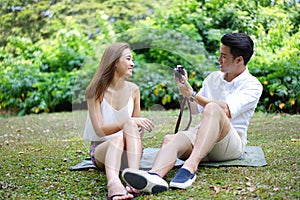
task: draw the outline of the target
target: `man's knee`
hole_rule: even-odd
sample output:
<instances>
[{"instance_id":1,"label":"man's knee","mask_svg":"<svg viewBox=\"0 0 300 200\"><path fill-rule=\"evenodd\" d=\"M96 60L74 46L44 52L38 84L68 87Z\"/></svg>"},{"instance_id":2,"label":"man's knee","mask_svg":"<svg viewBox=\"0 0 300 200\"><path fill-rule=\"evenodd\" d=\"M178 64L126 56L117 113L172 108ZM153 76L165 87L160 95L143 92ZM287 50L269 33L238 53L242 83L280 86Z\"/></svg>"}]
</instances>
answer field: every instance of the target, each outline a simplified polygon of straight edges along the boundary
<instances>
[{"instance_id":1,"label":"man's knee","mask_svg":"<svg viewBox=\"0 0 300 200\"><path fill-rule=\"evenodd\" d=\"M221 107L216 103L212 102L209 103L205 105L207 106L205 106L203 111L203 115L213 115L218 114L223 112L220 111L222 111Z\"/></svg>"},{"instance_id":2,"label":"man's knee","mask_svg":"<svg viewBox=\"0 0 300 200\"><path fill-rule=\"evenodd\" d=\"M211 103L206 104L204 110L210 111L214 111L218 109L220 109L220 107L217 103L213 102L209 102Z\"/></svg>"},{"instance_id":3,"label":"man's knee","mask_svg":"<svg viewBox=\"0 0 300 200\"><path fill-rule=\"evenodd\" d=\"M175 138L175 134L171 134L169 135L165 135L162 142L162 145L165 145L169 143Z\"/></svg>"}]
</instances>

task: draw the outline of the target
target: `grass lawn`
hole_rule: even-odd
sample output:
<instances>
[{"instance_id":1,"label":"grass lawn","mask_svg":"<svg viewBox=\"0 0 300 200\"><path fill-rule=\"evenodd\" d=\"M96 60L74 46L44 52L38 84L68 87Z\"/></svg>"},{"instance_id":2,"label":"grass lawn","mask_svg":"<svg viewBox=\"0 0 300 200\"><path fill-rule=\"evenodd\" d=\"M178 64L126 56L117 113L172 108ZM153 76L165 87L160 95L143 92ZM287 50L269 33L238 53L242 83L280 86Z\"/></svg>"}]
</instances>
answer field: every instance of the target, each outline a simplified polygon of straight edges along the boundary
<instances>
[{"instance_id":1,"label":"grass lawn","mask_svg":"<svg viewBox=\"0 0 300 200\"><path fill-rule=\"evenodd\" d=\"M106 186L106 178L104 172L95 170L83 171L70 171L69 167L78 163L88 156L89 143L82 140L82 133L86 115L86 111L73 111L75 112L32 115L17 117L0 118L0 156L1 160L0 171L0 199L104 199L107 193ZM196 181L192 187L186 190L170 190L166 192L154 195L145 195L137 199L300 199L299 152L300 115L280 115L256 113L251 121L248 133L249 146L262 146L268 165L264 167L199 167ZM159 147L163 135L173 132L179 111L143 111L143 115L152 119L157 126L152 133L145 133L143 143L145 147ZM165 178L169 182L177 170L173 169ZM200 118L193 118L193 124L197 122ZM182 125L187 124L183 120Z\"/></svg>"}]
</instances>

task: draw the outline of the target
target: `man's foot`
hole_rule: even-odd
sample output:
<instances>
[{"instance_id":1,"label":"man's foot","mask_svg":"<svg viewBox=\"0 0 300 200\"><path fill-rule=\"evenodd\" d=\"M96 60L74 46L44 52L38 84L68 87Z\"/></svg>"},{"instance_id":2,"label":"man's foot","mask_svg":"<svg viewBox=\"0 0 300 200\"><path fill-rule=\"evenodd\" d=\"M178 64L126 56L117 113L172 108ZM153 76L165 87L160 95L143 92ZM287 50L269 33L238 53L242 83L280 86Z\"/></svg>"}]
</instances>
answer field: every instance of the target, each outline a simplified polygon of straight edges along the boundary
<instances>
[{"instance_id":1,"label":"man's foot","mask_svg":"<svg viewBox=\"0 0 300 200\"><path fill-rule=\"evenodd\" d=\"M158 174L140 170L132 169L127 168L123 171L122 176L126 183L132 187L136 189L144 192L155 193L163 192L167 190L168 190L168 183L158 175Z\"/></svg>"},{"instance_id":2,"label":"man's foot","mask_svg":"<svg viewBox=\"0 0 300 200\"><path fill-rule=\"evenodd\" d=\"M188 170L184 168L180 168L177 172L174 178L172 179L170 183L170 187L174 188L185 189L191 186L195 180L196 178L196 172L195 174L191 174Z\"/></svg>"}]
</instances>

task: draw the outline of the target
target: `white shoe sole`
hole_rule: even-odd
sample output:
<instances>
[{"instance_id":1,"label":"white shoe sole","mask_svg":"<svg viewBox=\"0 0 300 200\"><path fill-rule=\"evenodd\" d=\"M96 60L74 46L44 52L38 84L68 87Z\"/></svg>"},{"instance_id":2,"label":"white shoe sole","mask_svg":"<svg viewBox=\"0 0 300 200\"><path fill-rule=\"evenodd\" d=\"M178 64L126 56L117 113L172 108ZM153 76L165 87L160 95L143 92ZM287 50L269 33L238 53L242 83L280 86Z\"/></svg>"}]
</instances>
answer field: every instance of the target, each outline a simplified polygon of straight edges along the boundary
<instances>
[{"instance_id":1,"label":"white shoe sole","mask_svg":"<svg viewBox=\"0 0 300 200\"><path fill-rule=\"evenodd\" d=\"M127 168L129 169L125 169L122 173L122 176L126 183L130 185L132 187L143 192L154 193L164 192L164 191L168 190L168 183L163 179L156 175L152 175L145 171L132 169Z\"/></svg>"},{"instance_id":2,"label":"white shoe sole","mask_svg":"<svg viewBox=\"0 0 300 200\"><path fill-rule=\"evenodd\" d=\"M183 183L172 182L171 180L170 184L170 187L173 188L185 189L191 186L196 179L196 173L193 178L188 180L187 182Z\"/></svg>"}]
</instances>

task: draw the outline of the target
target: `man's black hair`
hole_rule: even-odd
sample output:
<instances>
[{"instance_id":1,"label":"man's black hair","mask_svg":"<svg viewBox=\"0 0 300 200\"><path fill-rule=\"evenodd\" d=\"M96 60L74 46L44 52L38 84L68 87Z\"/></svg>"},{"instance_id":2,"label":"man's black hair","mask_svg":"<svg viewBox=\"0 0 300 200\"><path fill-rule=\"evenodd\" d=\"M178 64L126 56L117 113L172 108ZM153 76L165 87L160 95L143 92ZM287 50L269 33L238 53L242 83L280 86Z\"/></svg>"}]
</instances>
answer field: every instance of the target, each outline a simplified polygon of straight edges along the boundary
<instances>
[{"instance_id":1,"label":"man's black hair","mask_svg":"<svg viewBox=\"0 0 300 200\"><path fill-rule=\"evenodd\" d=\"M254 45L254 44L252 40L247 34L243 33L232 33L228 34L225 34L221 39L222 44L226 46L229 46L231 50L231 53L234 57L235 58L239 56L242 56L244 60L244 65L248 65L247 64L253 54L254 50L253 51Z\"/></svg>"}]
</instances>

